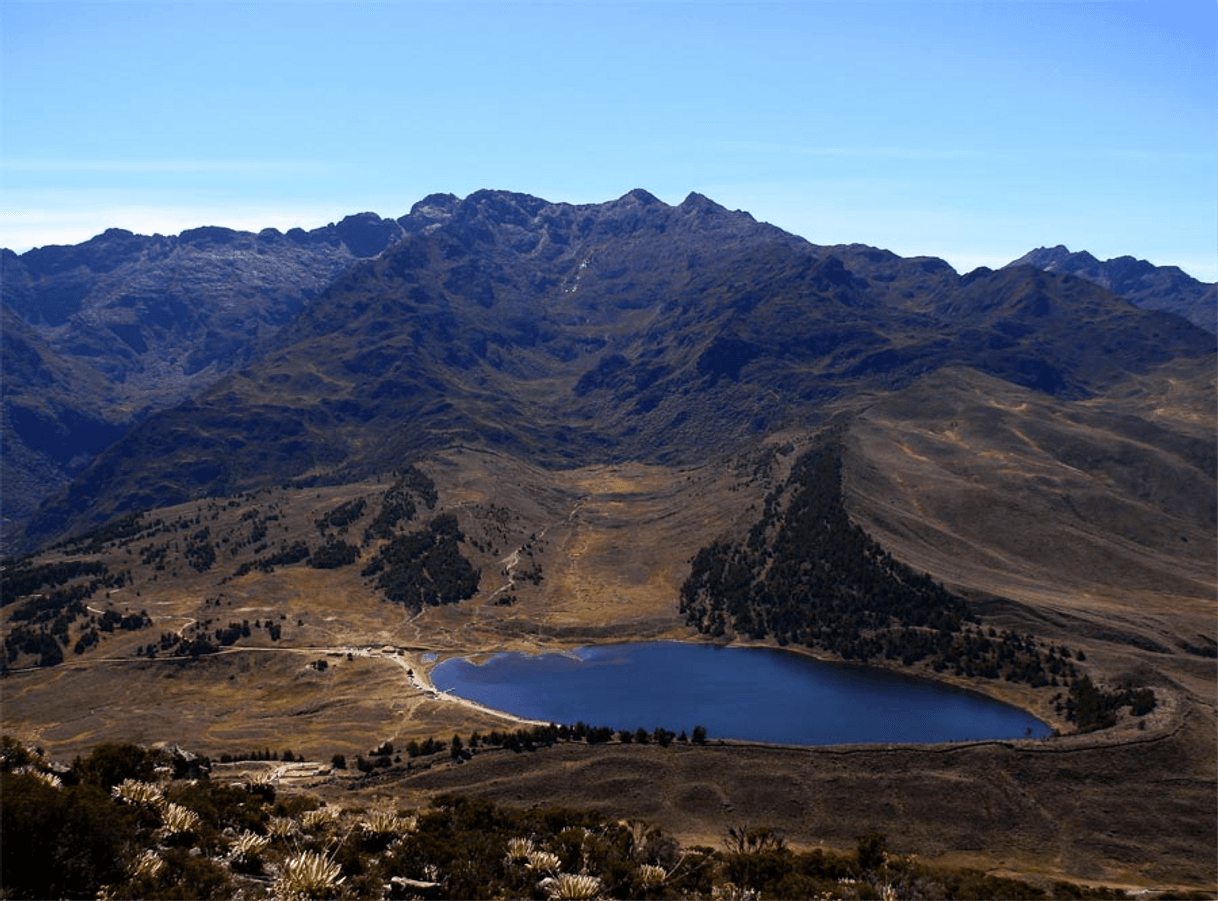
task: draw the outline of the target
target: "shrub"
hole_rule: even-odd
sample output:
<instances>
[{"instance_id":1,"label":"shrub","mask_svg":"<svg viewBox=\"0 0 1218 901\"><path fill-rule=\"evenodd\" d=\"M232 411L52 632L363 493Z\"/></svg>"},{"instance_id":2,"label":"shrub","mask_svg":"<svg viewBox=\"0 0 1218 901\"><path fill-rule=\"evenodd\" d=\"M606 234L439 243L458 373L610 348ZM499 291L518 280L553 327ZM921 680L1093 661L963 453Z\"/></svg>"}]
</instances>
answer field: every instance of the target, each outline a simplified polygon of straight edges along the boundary
<instances>
[{"instance_id":1,"label":"shrub","mask_svg":"<svg viewBox=\"0 0 1218 901\"><path fill-rule=\"evenodd\" d=\"M155 854L143 856L137 861L130 881L106 887L105 897L119 901L155 901L160 898L169 901L226 901L236 896L230 875L225 868L213 860L195 855L184 849L168 849L162 858ZM160 866L154 861L152 857L159 857Z\"/></svg>"},{"instance_id":2,"label":"shrub","mask_svg":"<svg viewBox=\"0 0 1218 901\"><path fill-rule=\"evenodd\" d=\"M146 750L132 743L105 743L97 746L84 760L77 758L72 767L73 775L78 781L96 786L108 792L111 788L127 779L149 781L153 779L156 766L169 762L167 757L160 752Z\"/></svg>"},{"instance_id":3,"label":"shrub","mask_svg":"<svg viewBox=\"0 0 1218 901\"><path fill-rule=\"evenodd\" d=\"M551 899L594 899L600 892L601 884L599 879L593 876L562 873L555 877L548 878L542 881L539 886L547 895Z\"/></svg>"},{"instance_id":4,"label":"shrub","mask_svg":"<svg viewBox=\"0 0 1218 901\"><path fill-rule=\"evenodd\" d=\"M113 804L107 792L93 785L79 785L57 790L28 774L0 774L0 832L3 836L3 852L0 856L0 882L7 897L51 898L93 896L101 886L126 879L126 850L136 846L136 812Z\"/></svg>"},{"instance_id":5,"label":"shrub","mask_svg":"<svg viewBox=\"0 0 1218 901\"><path fill-rule=\"evenodd\" d=\"M256 875L262 873L263 869L262 853L269 847L271 839L267 836L258 835L254 833L246 831L237 836L230 847L228 857L229 864L233 871L250 875Z\"/></svg>"},{"instance_id":6,"label":"shrub","mask_svg":"<svg viewBox=\"0 0 1218 901\"><path fill-rule=\"evenodd\" d=\"M159 806L164 800L163 794L159 787L154 784L129 778L111 788L111 795L117 800L138 806L149 807Z\"/></svg>"},{"instance_id":7,"label":"shrub","mask_svg":"<svg viewBox=\"0 0 1218 901\"><path fill-rule=\"evenodd\" d=\"M190 784L175 784L167 790L167 799L198 813L206 827L206 837L210 839L213 832L219 832L230 828L235 831L263 831L268 815L268 802L262 789L219 784L206 780L199 780Z\"/></svg>"},{"instance_id":8,"label":"shrub","mask_svg":"<svg viewBox=\"0 0 1218 901\"><path fill-rule=\"evenodd\" d=\"M508 840L505 861L510 864L522 864L527 862L529 855L534 849L533 843L531 839L524 837L513 837Z\"/></svg>"},{"instance_id":9,"label":"shrub","mask_svg":"<svg viewBox=\"0 0 1218 901\"><path fill-rule=\"evenodd\" d=\"M342 882L341 867L332 860L316 853L306 851L288 858L281 866L279 876L274 885L275 898L288 900L325 898Z\"/></svg>"},{"instance_id":10,"label":"shrub","mask_svg":"<svg viewBox=\"0 0 1218 901\"><path fill-rule=\"evenodd\" d=\"M164 806L162 813L163 826L162 831L167 836L187 835L195 831L200 825L200 816L190 809L174 803L169 803Z\"/></svg>"},{"instance_id":11,"label":"shrub","mask_svg":"<svg viewBox=\"0 0 1218 901\"><path fill-rule=\"evenodd\" d=\"M551 852L534 850L527 854L527 865L529 869L542 873L556 874L562 865L559 857Z\"/></svg>"}]
</instances>

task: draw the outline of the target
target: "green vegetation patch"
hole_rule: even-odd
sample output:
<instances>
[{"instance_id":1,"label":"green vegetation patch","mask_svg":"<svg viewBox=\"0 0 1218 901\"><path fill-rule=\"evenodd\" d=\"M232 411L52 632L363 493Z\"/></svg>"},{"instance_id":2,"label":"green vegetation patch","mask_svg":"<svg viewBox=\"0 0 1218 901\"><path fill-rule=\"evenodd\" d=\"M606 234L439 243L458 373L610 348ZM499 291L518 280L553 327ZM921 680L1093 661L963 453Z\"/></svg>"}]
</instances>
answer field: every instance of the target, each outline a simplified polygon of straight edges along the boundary
<instances>
[{"instance_id":1,"label":"green vegetation patch","mask_svg":"<svg viewBox=\"0 0 1218 901\"><path fill-rule=\"evenodd\" d=\"M480 574L461 554L458 545L465 538L452 514L443 514L432 519L423 530L395 537L382 548L361 574L366 578L374 578L376 587L382 591L388 600L399 603L416 612L427 606L454 603L471 597L478 589Z\"/></svg>"}]
</instances>

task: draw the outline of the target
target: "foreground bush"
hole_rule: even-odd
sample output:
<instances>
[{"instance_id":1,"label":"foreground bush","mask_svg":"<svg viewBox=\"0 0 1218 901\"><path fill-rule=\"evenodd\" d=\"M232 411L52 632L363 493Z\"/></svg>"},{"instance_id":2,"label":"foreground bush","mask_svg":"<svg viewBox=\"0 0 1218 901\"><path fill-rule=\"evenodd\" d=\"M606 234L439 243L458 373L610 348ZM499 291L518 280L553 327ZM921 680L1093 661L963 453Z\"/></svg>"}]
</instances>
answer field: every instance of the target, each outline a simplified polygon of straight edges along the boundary
<instances>
[{"instance_id":1,"label":"foreground bush","mask_svg":"<svg viewBox=\"0 0 1218 901\"><path fill-rule=\"evenodd\" d=\"M969 870L938 869L892 853L883 832L864 834L853 851L793 850L781 834L763 826L728 829L721 848L685 847L645 822L618 820L595 811L551 807L522 810L458 796L438 796L425 811L342 810L301 795L279 799L260 782L237 786L215 783L196 767L196 778L168 778L173 769L161 752L110 744L58 772L41 755L6 739L0 749L0 794L3 819L0 898L256 899L525 898L543 899L778 898L1046 898L1117 898L1122 893L1056 882L1047 890L1022 881Z\"/></svg>"}]
</instances>

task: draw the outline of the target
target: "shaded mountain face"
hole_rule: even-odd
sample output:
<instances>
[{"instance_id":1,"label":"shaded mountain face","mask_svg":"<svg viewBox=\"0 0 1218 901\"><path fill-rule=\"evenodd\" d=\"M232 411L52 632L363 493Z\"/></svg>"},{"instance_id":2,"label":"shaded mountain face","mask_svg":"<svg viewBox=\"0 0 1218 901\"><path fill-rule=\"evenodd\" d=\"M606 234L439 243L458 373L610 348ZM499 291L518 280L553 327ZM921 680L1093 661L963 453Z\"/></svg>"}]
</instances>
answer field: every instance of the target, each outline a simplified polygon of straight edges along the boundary
<instances>
[{"instance_id":1,"label":"shaded mountain face","mask_svg":"<svg viewBox=\"0 0 1218 901\"><path fill-rule=\"evenodd\" d=\"M2 433L6 524L27 519L36 505L64 485L82 466L144 416L184 400L250 360L255 346L296 316L305 304L357 259L373 256L410 232L424 229L456 199L437 196L417 215L398 222L366 212L314 231L268 229L256 234L215 227L196 228L176 236L143 236L115 228L80 245L43 247L20 254L1 250L4 329Z\"/></svg>"},{"instance_id":2,"label":"shaded mountain face","mask_svg":"<svg viewBox=\"0 0 1218 901\"><path fill-rule=\"evenodd\" d=\"M940 259L905 259L867 247L821 248L695 194L673 207L640 190L608 203L574 206L506 192L481 191L463 200L435 194L398 222L399 239L376 256L350 266L247 358L251 361L188 401L147 418L88 465L64 494L45 506L29 527L30 545L128 511L273 484L348 481L391 469L414 456L456 445L485 446L553 468L625 460L684 465L738 450L780 430L814 428L945 367L964 367L1059 400L1083 400L1174 359L1204 360L1215 348L1215 337L1172 314L1140 309L1091 282L1024 266L959 275Z\"/></svg>"},{"instance_id":3,"label":"shaded mountain face","mask_svg":"<svg viewBox=\"0 0 1218 901\"><path fill-rule=\"evenodd\" d=\"M1013 262L1009 266L1031 265L1049 272L1072 275L1089 280L1129 300L1140 307L1175 313L1212 332L1218 331L1218 286L1198 281L1176 267L1157 267L1147 261L1125 255L1102 262L1086 251L1070 252L1063 244L1051 248L1043 247L1033 250Z\"/></svg>"}]
</instances>

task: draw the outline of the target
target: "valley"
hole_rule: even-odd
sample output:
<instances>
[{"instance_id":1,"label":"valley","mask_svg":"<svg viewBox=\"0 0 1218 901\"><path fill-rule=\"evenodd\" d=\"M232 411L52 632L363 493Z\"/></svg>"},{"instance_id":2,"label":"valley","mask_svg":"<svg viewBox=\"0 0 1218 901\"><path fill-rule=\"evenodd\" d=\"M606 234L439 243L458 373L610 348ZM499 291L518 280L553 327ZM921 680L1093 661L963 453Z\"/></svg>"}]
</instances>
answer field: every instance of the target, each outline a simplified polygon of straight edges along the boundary
<instances>
[{"instance_id":1,"label":"valley","mask_svg":"<svg viewBox=\"0 0 1218 901\"><path fill-rule=\"evenodd\" d=\"M1126 269L1158 300L1176 283L1195 313L1208 288L1139 267L1103 270L1107 284L1022 263L958 276L946 263L856 246L818 247L695 194L673 207L640 190L608 203L575 206L490 190L463 199L435 194L397 221L366 214L312 236L207 232L154 241L109 232L89 248L6 257L6 319L4 461L21 496L4 507L2 731L65 762L110 741L183 748L213 758L283 753L280 793L314 793L336 807L416 809L449 791L517 808L559 804L654 822L686 845L719 845L729 828L771 826L795 848L845 850L878 829L893 853L1051 884L1061 879L1127 890L1212 890L1217 876L1218 694L1215 334L1171 312L1143 308L1109 289ZM535 726L434 690L428 672L442 659L658 639L774 647L966 687L1028 711L1055 729L1049 739L813 748L732 741L697 743L553 742L522 753L487 745L462 755L402 755L408 745ZM276 286L238 294L215 272L227 253ZM194 272L192 294L158 295L165 257ZM177 355L202 341L216 353L188 373ZM76 383L90 384L88 423L64 399ZM248 303L220 327L204 315ZM233 779L266 767L217 763ZM694 722L634 724L686 731ZM175 358L178 376L152 379Z\"/></svg>"},{"instance_id":2,"label":"valley","mask_svg":"<svg viewBox=\"0 0 1218 901\"><path fill-rule=\"evenodd\" d=\"M327 514L365 497L365 513L340 533L354 539L369 522L393 478L323 489L278 489L158 510L162 526L94 554L112 568L131 566L132 581L89 607L147 613L154 626L115 637L54 667L11 672L4 680L5 729L65 759L107 741L178 744L213 757L271 747L323 764L338 753L352 760L383 744L521 727L521 721L433 691L425 674L438 659L513 650L552 650L625 639L696 638L674 605L692 555L732 522L747 525L797 452L784 442L779 453L740 459L734 465L674 470L656 466L600 466L558 473L535 469L481 450L455 449L425 465L438 493L434 512L453 511L464 535L462 549L482 571L478 592L467 601L410 611L376 595L354 565L324 571L299 563L233 578L256 546L236 547L261 509L272 545L313 533ZM1209 753L1214 716L1213 661L1204 651L1206 600L1203 589L1184 581L1166 606L1162 595L1113 590L1096 579L1023 592L984 555L960 547L936 576L963 587L968 574L985 571L992 580L974 588L984 621L1086 651L1087 671L1107 685L1134 676L1154 689L1158 705L1147 718L1124 716L1115 727L1082 736L1052 707L1050 691L999 680L957 677L954 681L1033 711L1061 731L1061 738L929 748L818 749L767 747L735 742L668 754L644 746L554 747L523 756L482 752L463 765L431 764L413 774L394 767L362 778L321 767L282 782L346 805L370 803L422 804L435 792L456 790L508 804L549 802L592 806L661 823L682 841L715 844L726 823L765 821L798 842L848 848L856 835L881 827L901 851L1003 873L1044 875L1126 885L1205 884L1208 804L1216 778ZM283 624L277 641L262 627L209 655L139 659L136 648L165 631L186 633L242 621ZM885 507L888 523L900 512L906 535L941 544L943 532L967 533L966 523L926 517L942 500L925 479L921 504ZM197 526L209 523L218 562L201 574L171 550L158 565L132 565L149 545L172 544ZM1040 509L1042 566L1076 526ZM1012 767L1026 767L1017 808L1005 794ZM1147 845L1146 816L1160 810L1162 846ZM1165 756L1163 771L1150 778L1144 768L1148 747ZM931 678L954 678L898 662L895 667ZM713 790L689 771L715 771ZM759 475L759 459L777 460L768 476ZM63 557L79 557L80 546L67 545Z\"/></svg>"}]
</instances>

